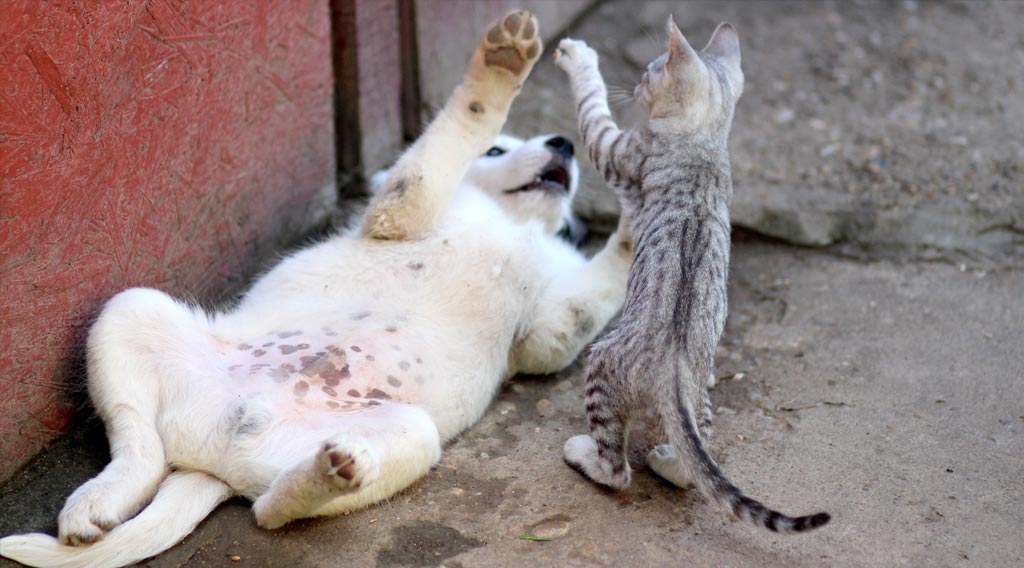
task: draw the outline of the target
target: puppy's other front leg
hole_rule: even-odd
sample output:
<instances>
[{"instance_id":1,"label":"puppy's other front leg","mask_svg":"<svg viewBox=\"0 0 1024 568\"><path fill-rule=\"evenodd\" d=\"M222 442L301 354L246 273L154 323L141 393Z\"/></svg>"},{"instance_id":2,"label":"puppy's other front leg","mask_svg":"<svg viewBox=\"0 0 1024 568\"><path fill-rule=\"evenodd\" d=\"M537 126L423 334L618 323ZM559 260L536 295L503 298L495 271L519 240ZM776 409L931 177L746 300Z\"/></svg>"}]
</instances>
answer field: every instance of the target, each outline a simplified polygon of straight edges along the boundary
<instances>
[{"instance_id":1,"label":"puppy's other front leg","mask_svg":"<svg viewBox=\"0 0 1024 568\"><path fill-rule=\"evenodd\" d=\"M558 371L572 363L583 349L602 331L622 306L626 293L627 279L633 258L633 244L627 219L622 217L616 232L610 236L604 248L585 265L577 270L564 272L556 276L539 301L527 333L517 345L514 352L513 365L515 371L536 374L544 374Z\"/></svg>"},{"instance_id":2,"label":"puppy's other front leg","mask_svg":"<svg viewBox=\"0 0 1024 568\"><path fill-rule=\"evenodd\" d=\"M477 46L461 85L457 87L442 110L415 144L400 158L371 202L361 230L364 236L376 239L397 240L418 238L432 230L448 207L449 203L471 162L485 152L504 125L511 104L540 54L542 47L536 18L528 12L516 11L508 14L489 28Z\"/></svg>"}]
</instances>

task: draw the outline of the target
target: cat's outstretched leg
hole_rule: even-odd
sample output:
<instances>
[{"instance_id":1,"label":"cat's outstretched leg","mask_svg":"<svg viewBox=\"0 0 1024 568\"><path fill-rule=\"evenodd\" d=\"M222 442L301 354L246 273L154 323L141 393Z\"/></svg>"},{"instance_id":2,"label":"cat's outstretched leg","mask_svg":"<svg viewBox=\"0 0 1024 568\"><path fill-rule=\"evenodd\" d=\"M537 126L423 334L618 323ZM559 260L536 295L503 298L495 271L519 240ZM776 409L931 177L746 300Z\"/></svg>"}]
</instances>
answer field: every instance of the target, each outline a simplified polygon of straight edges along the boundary
<instances>
[{"instance_id":1,"label":"cat's outstretched leg","mask_svg":"<svg viewBox=\"0 0 1024 568\"><path fill-rule=\"evenodd\" d=\"M536 18L527 11L516 11L508 14L489 28L479 42L460 86L456 88L444 107L417 142L402 155L372 199L361 229L362 235L376 239L399 240L421 237L432 229L442 216L471 162L484 153L504 126L510 106L541 52L542 47Z\"/></svg>"},{"instance_id":2,"label":"cat's outstretched leg","mask_svg":"<svg viewBox=\"0 0 1024 568\"><path fill-rule=\"evenodd\" d=\"M630 485L631 475L626 455L626 439L629 415L625 412L632 394L625 392L624 370L617 365L611 350L604 351L599 343L593 349L588 363L585 398L590 434L573 436L564 444L563 453L566 462L595 482L616 489L624 489ZM612 344L618 341L611 333L605 340Z\"/></svg>"},{"instance_id":3,"label":"cat's outstretched leg","mask_svg":"<svg viewBox=\"0 0 1024 568\"><path fill-rule=\"evenodd\" d=\"M556 53L555 63L568 74L576 106L579 131L592 163L624 202L627 210L635 210L639 205L639 193L631 190L638 186L643 166L643 152L637 151L638 146L637 133L621 130L612 117L607 98L607 88L599 70L597 53L583 41L567 38L562 40Z\"/></svg>"},{"instance_id":4,"label":"cat's outstretched leg","mask_svg":"<svg viewBox=\"0 0 1024 568\"><path fill-rule=\"evenodd\" d=\"M311 456L278 474L268 491L256 499L253 507L257 522L262 528L275 529L295 519L342 513L363 507L381 500L403 489L428 472L441 456L440 438L435 424L425 410L415 405L388 403L347 415L339 416L336 434L323 441Z\"/></svg>"},{"instance_id":5,"label":"cat's outstretched leg","mask_svg":"<svg viewBox=\"0 0 1024 568\"><path fill-rule=\"evenodd\" d=\"M579 354L603 329L621 307L625 296L627 276L633 259L633 245L627 219L622 218L616 232L610 236L604 248L586 264L576 270L568 271L555 267L559 271L538 302L526 333L514 348L511 371L534 374L545 374L559 371L573 362Z\"/></svg>"},{"instance_id":6,"label":"cat's outstretched leg","mask_svg":"<svg viewBox=\"0 0 1024 568\"><path fill-rule=\"evenodd\" d=\"M72 545L97 541L106 532L136 514L152 497L167 472L164 445L156 427L163 380L174 380L173 372L160 363L170 355L177 361L201 355L208 345L198 345L206 341L203 318L162 292L138 288L121 292L108 302L90 331L88 342L88 389L93 405L105 424L111 452L111 461L101 473L80 487L69 497L58 518L59 538L62 543Z\"/></svg>"}]
</instances>

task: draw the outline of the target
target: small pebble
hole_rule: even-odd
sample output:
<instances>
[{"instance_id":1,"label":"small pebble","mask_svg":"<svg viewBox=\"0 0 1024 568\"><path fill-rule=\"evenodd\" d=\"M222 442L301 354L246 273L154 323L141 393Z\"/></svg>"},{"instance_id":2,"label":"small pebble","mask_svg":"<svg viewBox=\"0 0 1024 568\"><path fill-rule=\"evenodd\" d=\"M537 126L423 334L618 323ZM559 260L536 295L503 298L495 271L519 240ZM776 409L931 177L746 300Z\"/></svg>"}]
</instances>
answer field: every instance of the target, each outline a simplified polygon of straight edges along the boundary
<instances>
[{"instance_id":1,"label":"small pebble","mask_svg":"<svg viewBox=\"0 0 1024 568\"><path fill-rule=\"evenodd\" d=\"M535 405L537 412L543 416L548 416L553 413L553 408L551 408L551 401L547 399L540 399Z\"/></svg>"},{"instance_id":2,"label":"small pebble","mask_svg":"<svg viewBox=\"0 0 1024 568\"><path fill-rule=\"evenodd\" d=\"M788 108L783 108L776 112L774 116L774 122L777 124L786 124L793 121L796 117L796 113L793 109L786 107Z\"/></svg>"},{"instance_id":3,"label":"small pebble","mask_svg":"<svg viewBox=\"0 0 1024 568\"><path fill-rule=\"evenodd\" d=\"M568 523L564 521L553 520L544 522L534 527L530 533L533 536L543 538L555 538L563 536L568 533L569 527Z\"/></svg>"}]
</instances>

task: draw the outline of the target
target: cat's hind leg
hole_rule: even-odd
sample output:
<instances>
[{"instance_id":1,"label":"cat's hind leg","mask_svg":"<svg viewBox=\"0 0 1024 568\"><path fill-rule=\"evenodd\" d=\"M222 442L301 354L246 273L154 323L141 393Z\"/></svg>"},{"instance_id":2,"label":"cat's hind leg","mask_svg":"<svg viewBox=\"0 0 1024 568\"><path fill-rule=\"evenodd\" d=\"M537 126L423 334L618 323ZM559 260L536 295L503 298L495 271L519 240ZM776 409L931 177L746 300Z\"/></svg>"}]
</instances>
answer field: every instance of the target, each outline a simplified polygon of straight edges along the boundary
<instances>
[{"instance_id":1,"label":"cat's hind leg","mask_svg":"<svg viewBox=\"0 0 1024 568\"><path fill-rule=\"evenodd\" d=\"M684 466L680 461L679 455L671 444L661 444L649 452L646 458L646 463L651 470L664 479L679 487L686 487L694 482ZM712 436L713 410L708 391L705 387L700 394L696 396L694 416L698 433L705 448L710 447Z\"/></svg>"},{"instance_id":2,"label":"cat's hind leg","mask_svg":"<svg viewBox=\"0 0 1024 568\"><path fill-rule=\"evenodd\" d=\"M585 399L590 435L575 435L564 444L563 453L566 462L595 482L617 490L630 486L631 474L626 454L629 415L625 409L629 394L622 389L625 382L615 366L605 361L603 353L598 346L594 350L588 362Z\"/></svg>"},{"instance_id":3,"label":"cat's hind leg","mask_svg":"<svg viewBox=\"0 0 1024 568\"><path fill-rule=\"evenodd\" d=\"M399 159L371 200L360 231L364 236L376 239L397 240L418 238L429 232L441 218L472 161L483 154L504 126L511 104L541 53L542 46L536 18L528 12L515 10L493 24L479 41L462 82L424 133Z\"/></svg>"},{"instance_id":4,"label":"cat's hind leg","mask_svg":"<svg viewBox=\"0 0 1024 568\"><path fill-rule=\"evenodd\" d=\"M120 292L107 303L89 333L87 351L89 395L96 411L105 424L111 452L111 461L101 473L77 489L67 500L58 518L59 538L62 543L72 545L97 541L106 532L136 514L152 497L167 472L164 445L157 429L157 417L162 398L162 381L173 380L174 371L161 364L167 360L183 361L203 349L193 343L207 339L203 334L205 318L159 291L139 288Z\"/></svg>"},{"instance_id":5,"label":"cat's hind leg","mask_svg":"<svg viewBox=\"0 0 1024 568\"><path fill-rule=\"evenodd\" d=\"M275 529L295 519L336 514L361 508L384 499L408 486L428 472L441 456L440 438L435 424L427 412L419 406L395 403L388 403L339 417L336 432L323 441L308 457L277 475L268 491L256 499L253 507L257 522L262 528Z\"/></svg>"}]
</instances>

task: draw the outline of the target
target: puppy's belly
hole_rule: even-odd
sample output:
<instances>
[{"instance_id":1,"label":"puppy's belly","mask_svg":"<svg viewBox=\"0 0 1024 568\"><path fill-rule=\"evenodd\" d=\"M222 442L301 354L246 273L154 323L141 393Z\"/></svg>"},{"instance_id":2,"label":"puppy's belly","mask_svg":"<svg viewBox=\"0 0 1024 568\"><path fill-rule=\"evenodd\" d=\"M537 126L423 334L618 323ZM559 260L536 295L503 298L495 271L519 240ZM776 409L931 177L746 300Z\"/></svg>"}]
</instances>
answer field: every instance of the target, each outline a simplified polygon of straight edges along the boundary
<instances>
[{"instance_id":1,"label":"puppy's belly","mask_svg":"<svg viewBox=\"0 0 1024 568\"><path fill-rule=\"evenodd\" d=\"M419 403L433 380L431 363L437 363L414 332L403 330L396 325L385 325L382 330L353 328L337 330L325 325L314 331L298 329L277 332L238 344L222 344L223 366L232 386L243 399L257 396L268 403L280 417L287 420L308 416L311 411L342 413L378 405L386 401Z\"/></svg>"}]
</instances>

